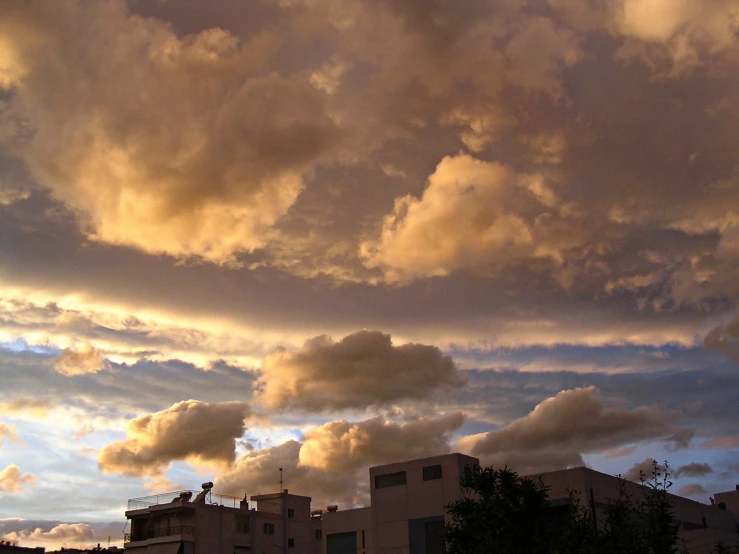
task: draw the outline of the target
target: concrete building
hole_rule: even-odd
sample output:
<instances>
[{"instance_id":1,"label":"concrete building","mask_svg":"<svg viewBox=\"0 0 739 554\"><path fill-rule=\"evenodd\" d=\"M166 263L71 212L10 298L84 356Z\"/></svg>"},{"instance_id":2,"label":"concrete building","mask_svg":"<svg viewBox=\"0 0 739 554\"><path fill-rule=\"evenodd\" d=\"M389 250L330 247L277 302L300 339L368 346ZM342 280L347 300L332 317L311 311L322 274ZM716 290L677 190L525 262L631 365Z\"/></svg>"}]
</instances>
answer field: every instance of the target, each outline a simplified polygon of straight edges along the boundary
<instances>
[{"instance_id":1,"label":"concrete building","mask_svg":"<svg viewBox=\"0 0 739 554\"><path fill-rule=\"evenodd\" d=\"M440 554L444 552L443 531L444 523L448 521L445 506L461 497L460 480L466 468L480 464L477 458L459 454L450 454L402 462L370 468L371 507L323 514L324 547L323 554Z\"/></svg>"},{"instance_id":2,"label":"concrete building","mask_svg":"<svg viewBox=\"0 0 739 554\"><path fill-rule=\"evenodd\" d=\"M286 488L283 492L253 496L249 500L211 493L212 484L208 483L193 499L194 491L182 491L129 500L126 516L130 524L130 532L124 535L125 552L137 554L320 554L322 538L320 517L311 517L310 497L289 494Z\"/></svg>"},{"instance_id":3,"label":"concrete building","mask_svg":"<svg viewBox=\"0 0 739 554\"><path fill-rule=\"evenodd\" d=\"M679 535L684 540L691 554L702 554L711 552L716 542L722 542L727 545L732 545L739 540L736 515L716 505L702 503L686 498L671 494L675 516L680 526ZM578 491L581 503L589 509L592 518L599 527L603 525L607 505L610 499L616 498L619 482L618 478L583 467L568 469L540 474L543 483L550 488L548 497L553 501L568 499L568 490ZM643 492L640 484L626 481L626 492L635 499L639 497Z\"/></svg>"},{"instance_id":4,"label":"concrete building","mask_svg":"<svg viewBox=\"0 0 739 554\"><path fill-rule=\"evenodd\" d=\"M450 521L445 508L450 503L461 498L460 481L466 468L480 464L479 459L459 454L439 456L370 468L371 506L367 507L324 514L322 525L325 539L322 554L442 554L444 550L442 534L444 523ZM738 540L737 518L730 507L739 503L739 490L716 495L716 505L705 504L671 494L675 516L680 525L680 535L685 541L691 554L709 553L718 541L731 546ZM577 492L583 505L587 507L596 525L602 526L608 501L617 496L619 480L615 477L583 467L545 473L538 476L549 489L550 502L554 505L561 505L569 499L569 491ZM635 498L642 492L640 484L626 482L627 492Z\"/></svg>"},{"instance_id":5,"label":"concrete building","mask_svg":"<svg viewBox=\"0 0 739 554\"><path fill-rule=\"evenodd\" d=\"M724 509L736 515L739 521L739 485L736 485L735 490L726 492L716 493L714 496L715 505L722 509Z\"/></svg>"}]
</instances>

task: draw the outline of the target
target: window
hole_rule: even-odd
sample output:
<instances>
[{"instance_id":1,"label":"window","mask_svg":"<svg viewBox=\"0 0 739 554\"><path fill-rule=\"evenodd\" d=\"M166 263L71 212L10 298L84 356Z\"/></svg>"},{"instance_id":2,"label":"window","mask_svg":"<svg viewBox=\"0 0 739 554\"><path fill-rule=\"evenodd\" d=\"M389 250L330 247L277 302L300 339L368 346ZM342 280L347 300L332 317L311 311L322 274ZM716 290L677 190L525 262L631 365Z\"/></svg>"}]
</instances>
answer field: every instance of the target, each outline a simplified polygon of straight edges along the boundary
<instances>
[{"instance_id":1,"label":"window","mask_svg":"<svg viewBox=\"0 0 739 554\"><path fill-rule=\"evenodd\" d=\"M377 489L396 486L405 485L406 483L406 471L402 471L398 472L380 475L375 475L375 488Z\"/></svg>"},{"instance_id":2,"label":"window","mask_svg":"<svg viewBox=\"0 0 739 554\"><path fill-rule=\"evenodd\" d=\"M425 532L426 554L444 554L445 550L444 531L444 523L443 519L438 521L428 522L425 523Z\"/></svg>"},{"instance_id":3,"label":"window","mask_svg":"<svg viewBox=\"0 0 739 554\"><path fill-rule=\"evenodd\" d=\"M264 534L267 535L274 535L275 526L271 523L264 523Z\"/></svg>"},{"instance_id":4,"label":"window","mask_svg":"<svg viewBox=\"0 0 739 554\"><path fill-rule=\"evenodd\" d=\"M293 518L294 516L294 509L290 508L289 507L287 511L288 513L288 518Z\"/></svg>"},{"instance_id":5,"label":"window","mask_svg":"<svg viewBox=\"0 0 739 554\"><path fill-rule=\"evenodd\" d=\"M293 548L295 545L295 539L293 538L288 538L288 548Z\"/></svg>"},{"instance_id":6,"label":"window","mask_svg":"<svg viewBox=\"0 0 739 554\"><path fill-rule=\"evenodd\" d=\"M423 481L426 481L442 479L442 465L435 465L433 466L429 466L423 467Z\"/></svg>"},{"instance_id":7,"label":"window","mask_svg":"<svg viewBox=\"0 0 739 554\"><path fill-rule=\"evenodd\" d=\"M322 530L320 529L316 529L315 531L315 535L316 539L322 539Z\"/></svg>"},{"instance_id":8,"label":"window","mask_svg":"<svg viewBox=\"0 0 739 554\"><path fill-rule=\"evenodd\" d=\"M249 515L235 515L236 529L236 533L249 533Z\"/></svg>"}]
</instances>

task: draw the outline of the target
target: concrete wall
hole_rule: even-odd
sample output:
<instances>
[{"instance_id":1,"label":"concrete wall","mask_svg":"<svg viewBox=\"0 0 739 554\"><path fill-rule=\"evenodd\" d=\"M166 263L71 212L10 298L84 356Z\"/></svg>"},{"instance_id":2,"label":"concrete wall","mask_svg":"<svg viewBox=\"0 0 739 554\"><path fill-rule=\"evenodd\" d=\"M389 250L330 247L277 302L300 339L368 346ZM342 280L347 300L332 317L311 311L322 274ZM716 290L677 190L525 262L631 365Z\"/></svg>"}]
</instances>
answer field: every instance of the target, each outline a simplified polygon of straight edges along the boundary
<instances>
[{"instance_id":1,"label":"concrete wall","mask_svg":"<svg viewBox=\"0 0 739 554\"><path fill-rule=\"evenodd\" d=\"M328 550L328 536L354 532L354 547L353 551L357 554L374 554L374 539L372 529L372 510L370 507L362 508L326 513L322 514L322 527L323 537L321 550L322 554L337 554Z\"/></svg>"},{"instance_id":2,"label":"concrete wall","mask_svg":"<svg viewBox=\"0 0 739 554\"><path fill-rule=\"evenodd\" d=\"M581 467L542 474L541 478L544 484L550 487L549 495L550 499L568 498L567 490L578 491L581 503L589 507L599 525L602 525L608 501L618 496L618 478ZM681 524L685 537L707 536L711 533L692 533L695 531L709 529L715 534L733 536L734 540L739 539L737 532L737 522L733 514L713 506L675 495L670 495L674 505L674 515ZM645 492L640 484L626 481L626 491L635 501Z\"/></svg>"},{"instance_id":3,"label":"concrete wall","mask_svg":"<svg viewBox=\"0 0 739 554\"><path fill-rule=\"evenodd\" d=\"M479 464L479 459L459 454L450 454L370 468L370 481L373 531L376 554L411 554L411 531L408 521L423 520L423 524L431 518L447 518L446 506L462 497L460 481L466 467L472 467ZM406 483L402 485L380 488L376 488L376 476L405 471ZM442 478L423 481L423 468L441 465ZM414 544L414 551L422 547Z\"/></svg>"},{"instance_id":4,"label":"concrete wall","mask_svg":"<svg viewBox=\"0 0 739 554\"><path fill-rule=\"evenodd\" d=\"M720 503L724 503L728 511L733 513L739 521L739 490L733 490L735 491L730 491L718 493L715 494L714 497L716 505Z\"/></svg>"}]
</instances>

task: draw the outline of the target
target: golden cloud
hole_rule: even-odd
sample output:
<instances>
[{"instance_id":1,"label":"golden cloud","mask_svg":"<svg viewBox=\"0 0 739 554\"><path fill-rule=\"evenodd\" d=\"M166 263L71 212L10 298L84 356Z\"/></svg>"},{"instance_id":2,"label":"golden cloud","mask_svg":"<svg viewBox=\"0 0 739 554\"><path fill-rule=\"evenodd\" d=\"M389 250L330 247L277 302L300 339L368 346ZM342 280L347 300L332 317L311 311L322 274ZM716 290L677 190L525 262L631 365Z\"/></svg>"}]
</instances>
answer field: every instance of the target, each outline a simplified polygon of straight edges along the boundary
<instances>
[{"instance_id":1,"label":"golden cloud","mask_svg":"<svg viewBox=\"0 0 739 554\"><path fill-rule=\"evenodd\" d=\"M59 373L66 376L75 376L96 373L103 370L105 367L104 357L101 351L88 345L85 345L77 350L66 348L54 362L54 369Z\"/></svg>"},{"instance_id":2,"label":"golden cloud","mask_svg":"<svg viewBox=\"0 0 739 554\"><path fill-rule=\"evenodd\" d=\"M36 131L24 155L33 172L59 199L83 214L89 237L109 243L130 246L152 253L182 257L197 256L216 263L234 262L236 253L262 247L272 228L294 202L303 187L302 175L338 140L339 132L324 108L322 95L306 81L284 78L273 72L259 72L259 66L273 54L273 42L268 32L244 42L220 28L178 38L166 23L129 14L124 2L85 4L78 2L28 3L12 9L18 25L3 27L4 40L20 51L28 75L14 83L16 97ZM43 48L27 48L22 38L28 27L43 38ZM117 36L114 49L107 40L108 36ZM53 102L45 92L54 89Z\"/></svg>"},{"instance_id":3,"label":"golden cloud","mask_svg":"<svg viewBox=\"0 0 739 554\"><path fill-rule=\"evenodd\" d=\"M458 448L481 457L485 464L509 465L523 472L545 471L584 464L582 454L620 446L651 439L669 439L670 435L678 436L678 431L690 431L673 427L674 414L651 407L641 407L633 409L606 407L598 397L594 386L563 391L539 404L527 416L513 421L500 429L459 439L456 444Z\"/></svg>"},{"instance_id":4,"label":"golden cloud","mask_svg":"<svg viewBox=\"0 0 739 554\"><path fill-rule=\"evenodd\" d=\"M23 474L16 464L10 464L0 471L0 497L2 496L1 492L10 493L18 493L23 487L33 485L36 481L36 476L29 474Z\"/></svg>"},{"instance_id":5,"label":"golden cloud","mask_svg":"<svg viewBox=\"0 0 739 554\"><path fill-rule=\"evenodd\" d=\"M299 457L301 465L320 469L330 472L347 473L366 466L392 462L401 459L421 458L449 452L450 435L464 423L466 417L461 413L455 413L441 418L424 418L402 424L385 420L379 417L356 423L352 423L342 420L330 422L309 431L305 435Z\"/></svg>"},{"instance_id":6,"label":"golden cloud","mask_svg":"<svg viewBox=\"0 0 739 554\"><path fill-rule=\"evenodd\" d=\"M231 463L235 456L235 441L245 433L245 418L251 413L248 405L238 402L229 402L209 404L193 400L186 400L175 404L169 408L155 413L135 418L126 424L127 439L106 445L99 453L98 462L101 471L107 473L120 473L131 476L145 476L160 477L168 464L173 461L187 459L197 463L222 465Z\"/></svg>"},{"instance_id":7,"label":"golden cloud","mask_svg":"<svg viewBox=\"0 0 739 554\"><path fill-rule=\"evenodd\" d=\"M386 405L408 399L431 398L435 393L460 387L465 383L464 377L456 368L453 361L436 347L419 344L393 345L391 336L377 331L360 331L349 335L337 342L325 335L315 337L306 341L302 348L294 352L280 348L265 358L256 386L261 389L256 398L270 409L301 409L315 412L351 408L364 408L374 405Z\"/></svg>"}]
</instances>

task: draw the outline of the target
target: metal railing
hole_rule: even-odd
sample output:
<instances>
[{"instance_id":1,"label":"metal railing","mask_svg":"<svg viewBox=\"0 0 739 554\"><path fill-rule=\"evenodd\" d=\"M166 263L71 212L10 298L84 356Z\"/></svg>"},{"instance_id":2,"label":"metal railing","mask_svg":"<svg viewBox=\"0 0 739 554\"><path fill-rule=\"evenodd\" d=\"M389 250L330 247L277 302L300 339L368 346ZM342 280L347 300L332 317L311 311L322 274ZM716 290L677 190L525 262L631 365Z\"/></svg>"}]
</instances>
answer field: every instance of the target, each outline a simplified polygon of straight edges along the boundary
<instances>
[{"instance_id":1,"label":"metal railing","mask_svg":"<svg viewBox=\"0 0 739 554\"><path fill-rule=\"evenodd\" d=\"M177 490L144 497L129 499L127 503L127 510L133 510L144 509L153 506L163 504L168 504L179 500L180 493L187 492L192 492L191 502L201 491L191 490ZM240 506L241 498L209 492L205 499L207 504L214 504L236 508Z\"/></svg>"},{"instance_id":2,"label":"metal railing","mask_svg":"<svg viewBox=\"0 0 739 554\"><path fill-rule=\"evenodd\" d=\"M195 536L195 528L192 526L173 526L171 527L147 529L146 538L140 537L134 537L132 533L124 533L124 542L130 542L170 536Z\"/></svg>"}]
</instances>

